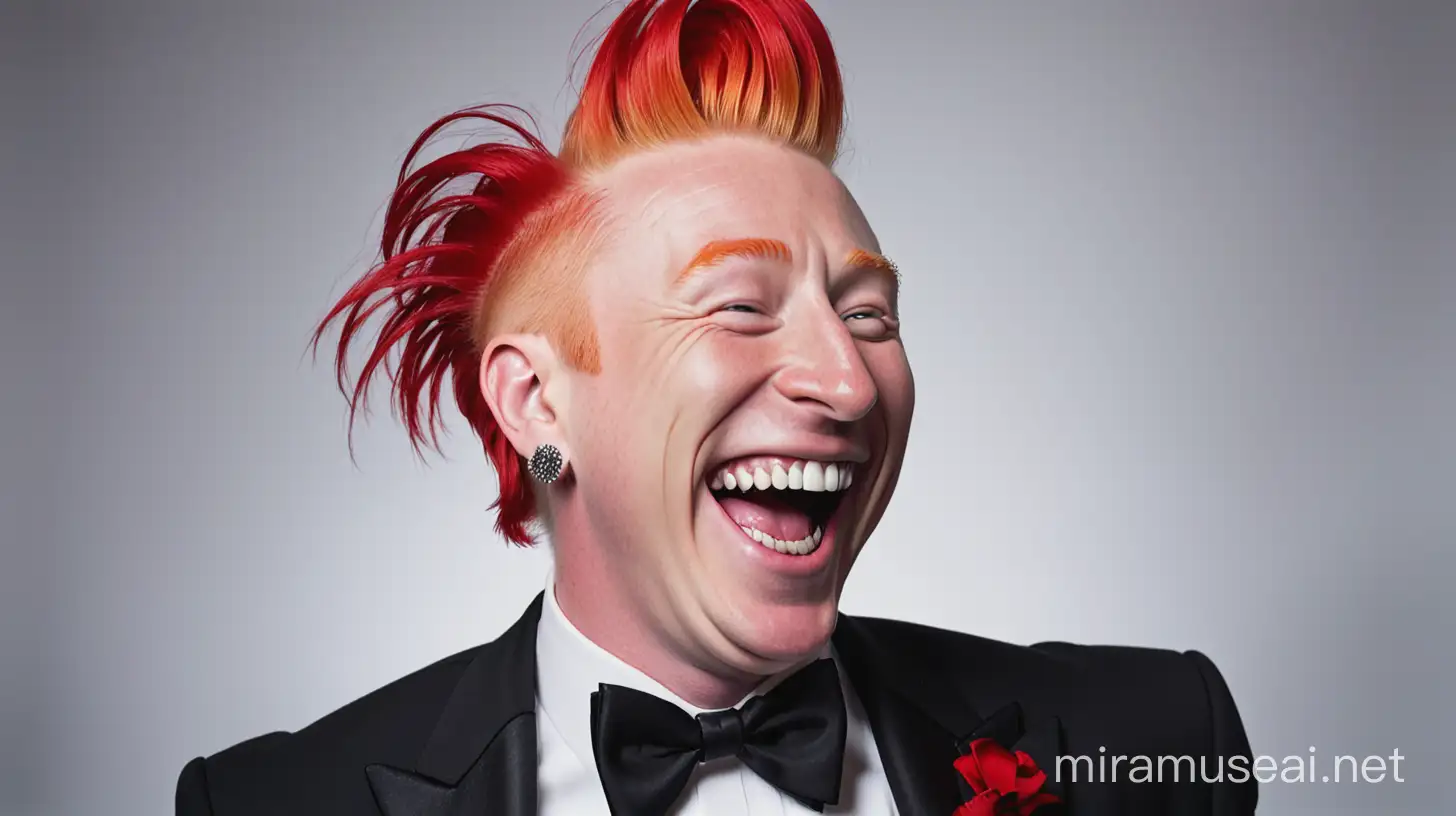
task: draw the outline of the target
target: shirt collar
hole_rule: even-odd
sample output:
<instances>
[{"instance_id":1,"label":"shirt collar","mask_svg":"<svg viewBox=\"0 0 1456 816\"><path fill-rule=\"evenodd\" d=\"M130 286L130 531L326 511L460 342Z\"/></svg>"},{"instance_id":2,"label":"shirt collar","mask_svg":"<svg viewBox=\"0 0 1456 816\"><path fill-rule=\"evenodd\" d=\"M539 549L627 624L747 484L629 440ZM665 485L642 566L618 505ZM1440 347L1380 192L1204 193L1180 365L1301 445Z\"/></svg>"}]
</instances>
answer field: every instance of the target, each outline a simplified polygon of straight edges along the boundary
<instances>
[{"instance_id":1,"label":"shirt collar","mask_svg":"<svg viewBox=\"0 0 1456 816\"><path fill-rule=\"evenodd\" d=\"M538 670L537 704L579 760L588 767L595 766L590 724L591 696L602 682L619 685L654 695L675 705L693 716L707 710L691 705L647 675L604 649L586 637L567 619L555 599L554 576L548 577L536 642ZM739 702L738 707L755 695L764 693L800 667L796 667L767 679ZM820 657L833 657L831 648L827 643ZM841 668L841 685L847 685Z\"/></svg>"}]
</instances>

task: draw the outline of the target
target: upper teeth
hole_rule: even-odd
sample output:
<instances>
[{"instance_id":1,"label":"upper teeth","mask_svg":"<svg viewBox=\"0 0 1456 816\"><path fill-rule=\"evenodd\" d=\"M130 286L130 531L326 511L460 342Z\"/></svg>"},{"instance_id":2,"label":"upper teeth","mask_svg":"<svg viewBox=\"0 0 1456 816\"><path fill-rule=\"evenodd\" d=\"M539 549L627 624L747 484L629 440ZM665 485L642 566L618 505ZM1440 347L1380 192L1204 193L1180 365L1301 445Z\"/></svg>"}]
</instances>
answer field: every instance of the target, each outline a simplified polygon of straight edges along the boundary
<instances>
[{"instance_id":1,"label":"upper teeth","mask_svg":"<svg viewBox=\"0 0 1456 816\"><path fill-rule=\"evenodd\" d=\"M830 492L846 490L853 484L853 465L849 463L823 463L816 461L801 460L792 462L786 469L781 463L776 462L766 467L758 466L751 469L745 465L731 465L723 468L714 474L710 483L711 490L736 489L743 492L755 489L765 490L771 487L778 489L801 490L812 492Z\"/></svg>"}]
</instances>

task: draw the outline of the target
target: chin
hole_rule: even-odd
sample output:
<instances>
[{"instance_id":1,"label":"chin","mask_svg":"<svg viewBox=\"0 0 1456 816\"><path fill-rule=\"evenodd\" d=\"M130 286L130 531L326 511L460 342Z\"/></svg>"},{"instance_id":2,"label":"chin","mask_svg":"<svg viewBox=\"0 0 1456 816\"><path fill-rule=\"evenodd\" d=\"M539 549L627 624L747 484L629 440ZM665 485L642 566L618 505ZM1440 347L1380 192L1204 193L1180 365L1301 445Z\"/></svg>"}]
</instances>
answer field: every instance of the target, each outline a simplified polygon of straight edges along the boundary
<instances>
[{"instance_id":1,"label":"chin","mask_svg":"<svg viewBox=\"0 0 1456 816\"><path fill-rule=\"evenodd\" d=\"M742 654L748 665L741 667L754 674L771 674L807 658L817 656L832 636L838 616L837 594L821 601L789 604L759 599L732 599L733 608L726 611L723 632Z\"/></svg>"}]
</instances>

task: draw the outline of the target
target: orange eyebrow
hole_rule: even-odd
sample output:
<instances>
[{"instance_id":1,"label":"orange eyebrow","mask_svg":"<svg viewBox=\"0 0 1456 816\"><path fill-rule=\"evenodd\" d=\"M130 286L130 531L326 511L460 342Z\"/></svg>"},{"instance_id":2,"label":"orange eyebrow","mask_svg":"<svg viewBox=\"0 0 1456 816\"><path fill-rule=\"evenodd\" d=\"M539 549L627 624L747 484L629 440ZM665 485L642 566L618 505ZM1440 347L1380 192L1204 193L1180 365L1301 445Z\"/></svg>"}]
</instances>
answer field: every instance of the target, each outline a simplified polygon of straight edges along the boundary
<instances>
[{"instance_id":1,"label":"orange eyebrow","mask_svg":"<svg viewBox=\"0 0 1456 816\"><path fill-rule=\"evenodd\" d=\"M875 270L879 270L892 278L894 288L898 290L901 276L897 266L893 261L883 255L857 248L849 252L844 262L845 267L855 267Z\"/></svg>"},{"instance_id":2,"label":"orange eyebrow","mask_svg":"<svg viewBox=\"0 0 1456 816\"><path fill-rule=\"evenodd\" d=\"M693 275L696 271L713 265L728 257L738 256L768 258L787 262L792 260L792 254L788 246L783 242L775 239L752 238L709 241L705 244L677 276L674 284L680 284Z\"/></svg>"}]
</instances>

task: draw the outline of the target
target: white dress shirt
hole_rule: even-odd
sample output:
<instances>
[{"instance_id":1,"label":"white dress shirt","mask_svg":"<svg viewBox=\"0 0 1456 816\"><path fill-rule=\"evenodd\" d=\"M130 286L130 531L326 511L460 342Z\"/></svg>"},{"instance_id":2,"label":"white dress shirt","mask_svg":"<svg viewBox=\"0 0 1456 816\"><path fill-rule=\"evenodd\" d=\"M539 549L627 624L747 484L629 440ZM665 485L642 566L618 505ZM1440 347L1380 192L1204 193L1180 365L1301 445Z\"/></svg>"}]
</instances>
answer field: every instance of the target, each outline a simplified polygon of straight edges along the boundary
<instances>
[{"instance_id":1,"label":"white dress shirt","mask_svg":"<svg viewBox=\"0 0 1456 816\"><path fill-rule=\"evenodd\" d=\"M690 705L640 671L590 641L566 619L555 600L553 582L548 581L537 638L538 686L536 706L539 759L539 811L542 816L609 816L610 810L596 770L590 727L590 697L600 683L610 683L649 693L675 704L693 716L705 710ZM698 765L685 790L669 813L673 816L808 816L814 812L767 783L733 756ZM826 806L825 814L856 814L860 816L898 816L871 730L855 693L840 669L840 678L846 702L847 730L839 804Z\"/></svg>"}]
</instances>

